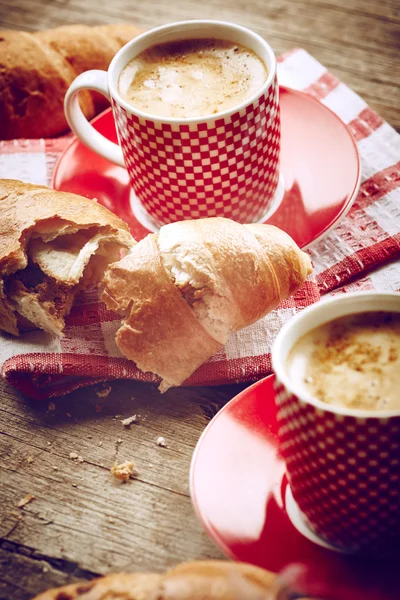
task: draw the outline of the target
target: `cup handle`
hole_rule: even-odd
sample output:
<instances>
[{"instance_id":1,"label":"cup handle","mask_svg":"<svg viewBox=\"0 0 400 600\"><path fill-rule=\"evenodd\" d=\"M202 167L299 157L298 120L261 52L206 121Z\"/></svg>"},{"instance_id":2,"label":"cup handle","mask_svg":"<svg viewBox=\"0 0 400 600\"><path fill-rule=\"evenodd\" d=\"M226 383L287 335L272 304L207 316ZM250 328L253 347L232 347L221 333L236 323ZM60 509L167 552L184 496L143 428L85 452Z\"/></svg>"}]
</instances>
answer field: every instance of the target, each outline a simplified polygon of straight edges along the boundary
<instances>
[{"instance_id":1,"label":"cup handle","mask_svg":"<svg viewBox=\"0 0 400 600\"><path fill-rule=\"evenodd\" d=\"M85 145L98 154L108 160L120 166L125 167L122 150L118 144L112 142L97 131L94 128L87 120L82 111L79 103L78 94L80 90L92 90L101 93L110 101L110 95L108 87L107 72L100 70L90 70L79 75L71 84L66 94L64 102L64 109L67 121L71 129L75 134Z\"/></svg>"}]
</instances>

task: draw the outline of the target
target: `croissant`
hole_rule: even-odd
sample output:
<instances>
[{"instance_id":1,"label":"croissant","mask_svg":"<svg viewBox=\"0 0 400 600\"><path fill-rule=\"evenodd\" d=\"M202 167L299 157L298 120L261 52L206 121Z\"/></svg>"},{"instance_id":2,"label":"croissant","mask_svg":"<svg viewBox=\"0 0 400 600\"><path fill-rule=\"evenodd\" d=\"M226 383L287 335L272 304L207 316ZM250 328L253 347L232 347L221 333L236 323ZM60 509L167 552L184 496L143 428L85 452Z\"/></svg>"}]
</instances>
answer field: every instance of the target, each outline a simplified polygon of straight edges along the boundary
<instances>
[{"instance_id":1,"label":"croissant","mask_svg":"<svg viewBox=\"0 0 400 600\"><path fill-rule=\"evenodd\" d=\"M111 60L120 48L140 32L135 26L126 24L91 27L83 25L72 25L31 33L19 31L4 30L0 32L0 139L52 137L67 131L68 127L64 114L63 103L66 90L78 74L90 69L107 69ZM85 91L80 94L81 106L87 118L91 118L106 107L107 102L103 96Z\"/></svg>"},{"instance_id":2,"label":"croissant","mask_svg":"<svg viewBox=\"0 0 400 600\"><path fill-rule=\"evenodd\" d=\"M128 226L111 212L93 201L74 194L58 192L42 186L32 185L13 180L0 180L0 329L17 336L23 330L39 328L61 336L65 319L79 290L99 281L109 263L119 259L123 250L131 248L135 243L128 231Z\"/></svg>"},{"instance_id":3,"label":"croissant","mask_svg":"<svg viewBox=\"0 0 400 600\"><path fill-rule=\"evenodd\" d=\"M125 258L107 268L103 281L102 301L122 317L122 324L116 335L116 342L122 354L134 361L140 370L153 372L162 378L161 391L182 384L195 370L226 343L229 333L250 325L265 315L300 287L311 270L310 260L287 234L273 226L255 224L242 225L228 219L210 218L169 224L139 242Z\"/></svg>"},{"instance_id":4,"label":"croissant","mask_svg":"<svg viewBox=\"0 0 400 600\"><path fill-rule=\"evenodd\" d=\"M270 572L249 564L215 560L213 561L195 561L181 564L163 574L147 573L115 574L96 579L90 582L74 584L50 590L36 597L32 600L55 600L63 598L70 600L104 600L108 598L116 600L256 600L266 600L276 589L276 576Z\"/></svg>"}]
</instances>

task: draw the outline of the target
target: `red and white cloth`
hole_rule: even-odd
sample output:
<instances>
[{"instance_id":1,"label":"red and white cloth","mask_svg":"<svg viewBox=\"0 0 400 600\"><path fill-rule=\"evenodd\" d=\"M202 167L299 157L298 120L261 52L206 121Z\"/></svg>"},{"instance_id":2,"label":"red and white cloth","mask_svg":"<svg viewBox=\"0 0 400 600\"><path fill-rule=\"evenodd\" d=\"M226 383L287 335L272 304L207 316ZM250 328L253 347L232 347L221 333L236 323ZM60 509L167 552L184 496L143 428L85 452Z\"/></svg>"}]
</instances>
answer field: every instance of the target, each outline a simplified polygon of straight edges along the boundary
<instances>
[{"instance_id":1,"label":"red and white cloth","mask_svg":"<svg viewBox=\"0 0 400 600\"><path fill-rule=\"evenodd\" d=\"M361 290L400 291L400 136L356 94L332 75L305 50L299 49L287 53L278 60L279 83L309 93L331 109L348 125L357 142L362 164L362 182L360 192L352 208L336 228L309 248L314 267L314 274L295 297L284 302L273 312L252 326L231 335L224 349L202 366L188 381L188 385L209 385L256 380L271 373L270 350L272 341L283 324L296 312L318 300L322 294ZM150 381L157 381L152 375L140 372L133 363L123 358L115 344L114 336L120 321L99 301L97 290L90 290L78 298L68 319L64 339L58 339L43 332L29 332L17 339L6 336L0 336L0 362L3 378L33 398L49 398L64 394L82 386L116 378ZM0 143L0 177L17 179L38 184L49 184L56 161L71 138L67 136L54 140L17 140Z\"/></svg>"}]
</instances>

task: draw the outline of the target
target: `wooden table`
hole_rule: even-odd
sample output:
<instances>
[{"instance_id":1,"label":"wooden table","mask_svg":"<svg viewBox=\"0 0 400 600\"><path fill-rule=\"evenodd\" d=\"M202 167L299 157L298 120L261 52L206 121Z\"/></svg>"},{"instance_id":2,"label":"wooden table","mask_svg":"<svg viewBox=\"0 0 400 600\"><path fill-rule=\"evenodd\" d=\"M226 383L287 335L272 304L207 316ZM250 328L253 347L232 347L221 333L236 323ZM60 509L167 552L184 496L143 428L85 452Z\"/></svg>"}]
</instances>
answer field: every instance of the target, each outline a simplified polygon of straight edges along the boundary
<instances>
[{"instance_id":1,"label":"wooden table","mask_svg":"<svg viewBox=\"0 0 400 600\"><path fill-rule=\"evenodd\" d=\"M125 570L160 570L185 559L222 557L204 532L193 513L188 490L188 474L192 452L204 427L220 407L244 386L171 390L162 397L152 386L130 382L113 382L108 397L98 397L103 386L80 390L51 404L30 401L1 383L0 438L0 513L0 599L24 600L49 587L112 571ZM293 47L304 47L358 93L395 127L400 128L398 60L400 33L400 14L398 0L253 0L204 0L200 8L197 0L114 1L100 4L97 0L0 0L0 27L32 30L78 22L93 24L107 22L132 21L144 29L170 21L200 17L232 20L252 28L267 38L278 54ZM109 468L116 461L135 460L139 476L126 484L119 484L109 475ZM127 429L122 425L121 418L138 414L138 421ZM16 504L30 492L36 499L19 510ZM167 448L157 446L156 438L165 436ZM75 453L83 459L71 458Z\"/></svg>"}]
</instances>

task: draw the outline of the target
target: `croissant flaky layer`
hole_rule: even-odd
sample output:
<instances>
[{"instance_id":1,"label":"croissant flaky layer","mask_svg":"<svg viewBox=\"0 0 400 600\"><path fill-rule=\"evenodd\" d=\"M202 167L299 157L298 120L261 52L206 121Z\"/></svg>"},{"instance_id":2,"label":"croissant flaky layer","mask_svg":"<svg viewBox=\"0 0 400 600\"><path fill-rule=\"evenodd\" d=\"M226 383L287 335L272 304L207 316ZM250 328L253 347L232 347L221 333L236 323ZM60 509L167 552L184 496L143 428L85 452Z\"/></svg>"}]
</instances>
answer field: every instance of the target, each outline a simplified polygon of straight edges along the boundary
<instances>
[{"instance_id":1,"label":"croissant flaky layer","mask_svg":"<svg viewBox=\"0 0 400 600\"><path fill-rule=\"evenodd\" d=\"M65 94L72 81L82 72L92 69L107 70L110 62L119 49L141 32L135 26L127 24L115 24L92 27L81 25L72 25L31 33L19 31L4 30L0 32L0 139L52 137L65 132L68 128L64 113L63 103ZM107 106L107 102L103 96L86 91L80 93L80 100L83 112L90 119Z\"/></svg>"},{"instance_id":2,"label":"croissant flaky layer","mask_svg":"<svg viewBox=\"0 0 400 600\"><path fill-rule=\"evenodd\" d=\"M62 336L64 321L78 292L89 285L97 284L109 263L120 258L122 249L130 249L135 243L126 224L112 213L92 200L73 194L55 191L46 187L27 184L19 181L2 179L0 184L0 329L17 336L24 330L39 328Z\"/></svg>"},{"instance_id":3,"label":"croissant flaky layer","mask_svg":"<svg viewBox=\"0 0 400 600\"><path fill-rule=\"evenodd\" d=\"M106 305L122 315L122 324L116 335L116 341L122 353L135 362L140 369L157 374L162 380L161 389L182 384L194 371L224 345L229 334L253 323L265 315L298 289L311 271L311 263L308 255L301 251L287 234L275 227L266 225L242 225L228 219L211 218L173 223L162 227L158 234L149 235L135 246L130 254L107 269L103 282L104 289L102 298Z\"/></svg>"},{"instance_id":4,"label":"croissant flaky layer","mask_svg":"<svg viewBox=\"0 0 400 600\"><path fill-rule=\"evenodd\" d=\"M68 600L138 600L267 600L271 593L275 597L276 576L268 571L248 564L214 560L216 561L195 561L181 564L163 574L147 573L115 574L94 580L90 582L71 585L47 591L32 600L52 600L63 599Z\"/></svg>"}]
</instances>

